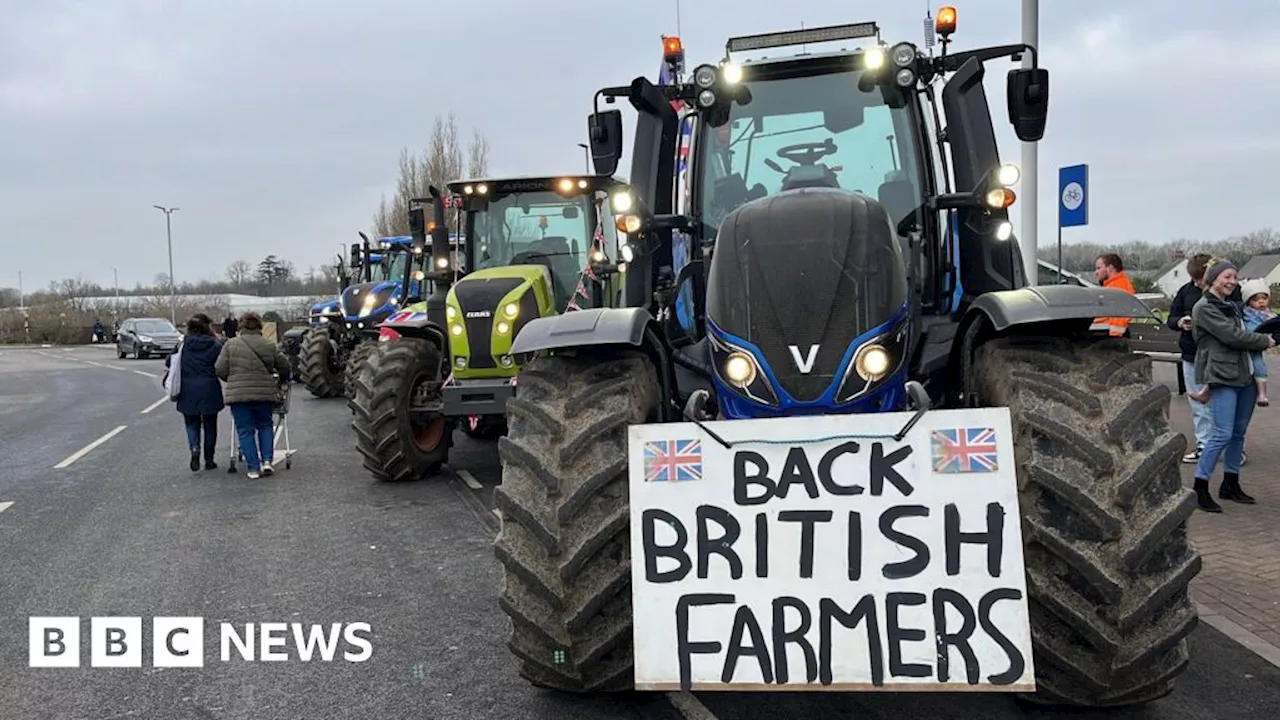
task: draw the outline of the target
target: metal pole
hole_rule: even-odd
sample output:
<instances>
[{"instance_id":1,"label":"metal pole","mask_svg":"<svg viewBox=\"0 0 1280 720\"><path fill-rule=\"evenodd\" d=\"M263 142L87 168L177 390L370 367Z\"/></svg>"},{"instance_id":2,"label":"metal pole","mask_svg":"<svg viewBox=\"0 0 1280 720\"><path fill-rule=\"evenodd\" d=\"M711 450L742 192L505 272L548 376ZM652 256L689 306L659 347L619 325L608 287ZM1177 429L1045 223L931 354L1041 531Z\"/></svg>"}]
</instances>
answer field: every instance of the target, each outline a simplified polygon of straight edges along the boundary
<instances>
[{"instance_id":1,"label":"metal pole","mask_svg":"<svg viewBox=\"0 0 1280 720\"><path fill-rule=\"evenodd\" d=\"M19 309L21 310L25 309L24 291L23 284L23 273L20 269L18 272L19 286L19 291L20 295L19 300Z\"/></svg>"},{"instance_id":2,"label":"metal pole","mask_svg":"<svg viewBox=\"0 0 1280 720\"><path fill-rule=\"evenodd\" d=\"M1022 177L1021 232L1019 233L1028 285L1038 285L1038 143L1024 142L1022 146ZM1038 30L1039 0L1022 0L1022 41L1040 50L1038 40ZM1024 54L1023 68L1031 68L1031 54Z\"/></svg>"},{"instance_id":3,"label":"metal pole","mask_svg":"<svg viewBox=\"0 0 1280 720\"><path fill-rule=\"evenodd\" d=\"M589 145L582 143L578 143L578 146L584 148L584 164L587 175L592 173Z\"/></svg>"},{"instance_id":4,"label":"metal pole","mask_svg":"<svg viewBox=\"0 0 1280 720\"><path fill-rule=\"evenodd\" d=\"M171 217L172 213L180 209L179 207L167 208L156 204L154 207L165 213L166 217L166 225L168 250L171 317L171 321L176 327L176 292L173 262L172 244Z\"/></svg>"}]
</instances>

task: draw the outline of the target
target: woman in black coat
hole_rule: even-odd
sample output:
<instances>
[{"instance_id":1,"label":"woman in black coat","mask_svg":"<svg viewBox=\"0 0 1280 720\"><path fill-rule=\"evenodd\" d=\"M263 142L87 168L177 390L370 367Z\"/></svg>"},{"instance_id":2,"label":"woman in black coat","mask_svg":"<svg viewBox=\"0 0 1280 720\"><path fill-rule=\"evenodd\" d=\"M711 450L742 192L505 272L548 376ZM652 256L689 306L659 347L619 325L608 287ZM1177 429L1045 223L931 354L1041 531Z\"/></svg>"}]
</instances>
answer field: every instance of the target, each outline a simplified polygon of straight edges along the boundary
<instances>
[{"instance_id":1,"label":"woman in black coat","mask_svg":"<svg viewBox=\"0 0 1280 720\"><path fill-rule=\"evenodd\" d=\"M225 408L221 383L213 368L223 346L213 335L211 319L199 312L187 322L187 333L182 344L180 359L180 384L175 408L183 415L190 451L190 469L197 472L200 468L201 433L203 429L204 468L208 470L216 469L215 454L218 414ZM166 358L167 367L171 358Z\"/></svg>"}]
</instances>

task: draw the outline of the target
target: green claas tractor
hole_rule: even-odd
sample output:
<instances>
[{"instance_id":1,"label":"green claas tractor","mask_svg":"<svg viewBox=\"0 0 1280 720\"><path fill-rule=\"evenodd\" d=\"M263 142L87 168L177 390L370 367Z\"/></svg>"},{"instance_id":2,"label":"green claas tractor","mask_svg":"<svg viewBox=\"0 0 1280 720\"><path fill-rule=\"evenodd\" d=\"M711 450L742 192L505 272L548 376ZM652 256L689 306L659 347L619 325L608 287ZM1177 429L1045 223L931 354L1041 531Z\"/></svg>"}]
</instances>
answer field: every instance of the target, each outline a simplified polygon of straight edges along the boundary
<instances>
[{"instance_id":1,"label":"green claas tractor","mask_svg":"<svg viewBox=\"0 0 1280 720\"><path fill-rule=\"evenodd\" d=\"M512 621L509 647L527 681L568 693L675 688L636 677L643 656L647 676L685 674L696 654L704 688L786 691L806 682L796 663L821 643L822 663L888 665L893 676L925 678L929 689L978 689L979 666L953 644L987 620L947 618L946 604L900 616L892 605L847 608L869 586L898 596L894 576L854 575L859 548L823 525L785 531L783 540L765 540L769 510L733 516L691 499L717 493L738 504L738 483L774 482L715 432L761 435L752 448L840 442L820 431L976 416L1000 416L1011 525L1020 529L1020 641L1035 664L982 666L983 687L1054 705L1128 707L1166 696L1188 664L1187 637L1198 621L1187 587L1202 565L1186 529L1197 502L1181 481L1178 462L1187 441L1169 425L1170 390L1153 382L1150 358L1090 327L1095 317L1152 316L1140 300L1117 289L1030 285L1009 214L1020 169L1001 163L984 81L986 66L1002 58L1032 61L1007 73L1008 118L1020 141L1040 141L1046 126L1049 77L1025 43L949 52L956 12L938 14L941 54L926 53L911 42L884 44L874 22L732 38L721 61L659 86L642 77L598 94L627 100L636 111L630 188L613 197L627 270L623 306L529 320L504 352L521 360L520 393L510 400L496 503L503 524L493 547L505 574L499 605ZM831 468L776 460L778 496L840 508L875 499L878 442L858 436L872 464L851 466L837 485ZM846 584L833 579L825 609L781 616L790 595L813 591L805 581L766 587L760 545L782 542L793 579L796 545L850 562ZM978 476L938 476L928 453L959 457L977 469L982 438L969 430L923 432L914 481L951 489ZM612 176L622 152L621 111L597 107L587 123L597 172ZM656 514L632 518L635 487L686 514L686 525L655 540ZM940 528L935 543L885 540L886 563L944 551ZM688 200L677 207L682 122L689 122ZM633 591L654 598L663 574L687 578L662 587L676 609L633 605ZM749 609L729 576L752 581ZM875 435L894 448L912 425L895 434ZM887 512L878 517L882 536L895 537ZM968 570L936 570L962 584ZM826 690L811 669L806 690ZM1019 673L1034 669L1034 682L1012 683ZM697 251L677 254L676 234ZM876 516L867 515L867 537L875 537ZM814 45L846 42L828 53Z\"/></svg>"},{"instance_id":2,"label":"green claas tractor","mask_svg":"<svg viewBox=\"0 0 1280 720\"><path fill-rule=\"evenodd\" d=\"M450 196L436 196L430 203L439 216L426 226L444 227L445 205L454 210L461 238L454 253L433 253L435 293L427 301L405 308L381 324L381 341L367 360L355 384L353 425L365 467L382 480L401 480L432 475L447 461L453 430L459 425L472 438L493 439L505 432L507 401L516 394L516 377L523 359L511 351L512 338L531 320L576 310L612 306L621 288L615 279L626 269L610 259L617 242L608 202L609 193L623 185L609 177L558 176L457 181L449 184ZM426 234L419 207L411 222Z\"/></svg>"}]
</instances>

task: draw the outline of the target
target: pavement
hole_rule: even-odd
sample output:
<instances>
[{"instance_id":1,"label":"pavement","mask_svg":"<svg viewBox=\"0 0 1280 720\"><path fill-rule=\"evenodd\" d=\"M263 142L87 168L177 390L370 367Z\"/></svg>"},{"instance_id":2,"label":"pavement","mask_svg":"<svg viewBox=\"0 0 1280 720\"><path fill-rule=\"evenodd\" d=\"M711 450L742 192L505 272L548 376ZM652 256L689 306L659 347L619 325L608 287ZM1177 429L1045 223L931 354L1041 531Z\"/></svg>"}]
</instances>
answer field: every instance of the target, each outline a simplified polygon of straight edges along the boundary
<instances>
[{"instance_id":1,"label":"pavement","mask_svg":"<svg viewBox=\"0 0 1280 720\"><path fill-rule=\"evenodd\" d=\"M117 360L109 349L79 347L0 350L0 719L152 718L181 719L358 718L514 718L700 720L793 717L886 718L1139 718L1155 720L1280 718L1280 668L1209 624L1201 624L1191 636L1192 662L1174 694L1134 712L1074 713L1029 707L1000 694L782 693L649 693L583 698L536 690L520 678L504 646L509 624L497 605L500 574L490 546L497 526L491 494L500 477L494 447L458 436L451 473L445 478L395 485L375 482L360 466L344 401L316 399L296 387L289 419L293 467L255 482L225 471L231 428L228 413L221 415L218 470L190 472L181 420L161 395L162 360ZM139 668L28 668L28 616L81 616L132 616L201 616L208 623L370 623L373 652L367 662L299 662L291 641L285 646L292 662L211 662L202 668L154 668L149 645ZM1198 544L1208 521L1230 529L1267 509L1260 481L1247 485L1261 504L1193 521ZM1226 563L1208 551L1197 589L1201 603L1212 602L1204 589ZM1250 467L1270 466L1258 436L1251 441Z\"/></svg>"},{"instance_id":2,"label":"pavement","mask_svg":"<svg viewBox=\"0 0 1280 720\"><path fill-rule=\"evenodd\" d=\"M1275 399L1270 407L1257 407L1246 437L1247 464L1241 470L1241 484L1258 502L1250 506L1222 500L1223 514L1198 512L1191 518L1190 533L1203 557L1203 570L1193 582L1193 596L1200 605L1203 618L1280 665L1280 469L1280 406ZM1176 396L1175 366L1168 363L1156 363L1156 378L1174 391L1170 417L1174 429L1183 432L1192 448L1195 442L1189 405L1185 397ZM1193 484L1195 465L1183 465L1183 479L1188 488ZM1280 377L1280 359L1273 355L1268 358L1271 377ZM1220 464L1211 480L1211 488L1216 498L1221 472ZM1280 398L1280 385L1268 393Z\"/></svg>"}]
</instances>

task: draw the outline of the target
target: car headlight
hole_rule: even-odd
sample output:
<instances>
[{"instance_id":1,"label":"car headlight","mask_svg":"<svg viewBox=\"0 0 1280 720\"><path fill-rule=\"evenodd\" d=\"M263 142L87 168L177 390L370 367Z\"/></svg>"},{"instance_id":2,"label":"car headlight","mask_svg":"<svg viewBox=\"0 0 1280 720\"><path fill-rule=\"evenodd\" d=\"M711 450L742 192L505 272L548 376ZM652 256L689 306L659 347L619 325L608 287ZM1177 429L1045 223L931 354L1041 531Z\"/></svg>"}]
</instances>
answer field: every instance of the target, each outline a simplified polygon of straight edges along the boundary
<instances>
[{"instance_id":1,"label":"car headlight","mask_svg":"<svg viewBox=\"0 0 1280 720\"><path fill-rule=\"evenodd\" d=\"M713 371L724 383L744 397L761 404L775 406L779 405L778 397L755 357L748 351L722 340L714 334L708 334Z\"/></svg>"},{"instance_id":2,"label":"car headlight","mask_svg":"<svg viewBox=\"0 0 1280 720\"><path fill-rule=\"evenodd\" d=\"M152 337L144 335L139 335L138 338L139 341L148 343L153 341Z\"/></svg>"},{"instance_id":3,"label":"car headlight","mask_svg":"<svg viewBox=\"0 0 1280 720\"><path fill-rule=\"evenodd\" d=\"M845 371L836 395L836 403L845 403L871 392L880 386L902 366L908 349L910 325L909 318L904 318L885 332L865 341L857 348Z\"/></svg>"}]
</instances>

